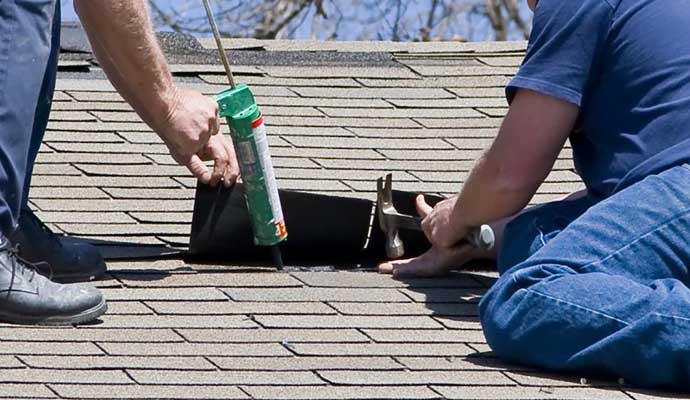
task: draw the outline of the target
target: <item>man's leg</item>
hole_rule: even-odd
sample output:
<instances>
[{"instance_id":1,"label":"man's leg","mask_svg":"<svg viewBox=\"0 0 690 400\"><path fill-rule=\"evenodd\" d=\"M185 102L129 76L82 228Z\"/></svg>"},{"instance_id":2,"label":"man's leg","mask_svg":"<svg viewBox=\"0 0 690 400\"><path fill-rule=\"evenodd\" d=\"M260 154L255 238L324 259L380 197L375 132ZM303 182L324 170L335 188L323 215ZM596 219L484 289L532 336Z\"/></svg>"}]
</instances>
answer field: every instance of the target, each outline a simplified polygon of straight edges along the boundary
<instances>
[{"instance_id":1,"label":"man's leg","mask_svg":"<svg viewBox=\"0 0 690 400\"><path fill-rule=\"evenodd\" d=\"M0 255L0 320L19 323L70 324L89 321L103 314L107 308L104 300L99 291L93 288L56 284L31 270L17 254L7 238L16 228L23 199L25 177L28 169L28 158L35 113L50 54L51 31L56 2L49 0L15 0L11 1L0 1Z\"/></svg>"},{"instance_id":2,"label":"man's leg","mask_svg":"<svg viewBox=\"0 0 690 400\"><path fill-rule=\"evenodd\" d=\"M36 217L28 206L28 200L33 169L44 135L48 123L55 86L60 46L60 2L57 0L52 28L52 35L50 55L47 68L44 75L36 108L29 149L20 216L18 221L19 227L9 239L20 246L20 255L25 259L38 265L48 266L46 273L50 273L55 281L64 282L88 281L99 278L107 271L104 261L97 248L81 240L58 236L54 234Z\"/></svg>"},{"instance_id":3,"label":"man's leg","mask_svg":"<svg viewBox=\"0 0 690 400\"><path fill-rule=\"evenodd\" d=\"M56 81L60 47L61 7L61 2L56 0L52 28L50 54L44 75L36 107L29 148L28 153L27 164L22 201L22 207L27 207L30 187L34 164L36 160L44 135L48 123Z\"/></svg>"},{"instance_id":4,"label":"man's leg","mask_svg":"<svg viewBox=\"0 0 690 400\"><path fill-rule=\"evenodd\" d=\"M543 247L553 238L587 210L595 204L594 200L586 196L578 196L533 207L525 210L508 222L504 229L501 248L498 253L497 263L498 272L502 274L510 268L524 261Z\"/></svg>"},{"instance_id":5,"label":"man's leg","mask_svg":"<svg viewBox=\"0 0 690 400\"><path fill-rule=\"evenodd\" d=\"M31 135L34 120L35 108L38 101L42 83L41 79L45 73L50 51L51 30L54 8L52 0L34 1L0 2L0 124L2 131L0 138L0 229L4 235L9 235L16 227L23 198L25 176L26 176Z\"/></svg>"},{"instance_id":6,"label":"man's leg","mask_svg":"<svg viewBox=\"0 0 690 400\"><path fill-rule=\"evenodd\" d=\"M516 362L563 371L604 372L623 377L632 383L648 386L690 386L690 292L686 285L690 279L687 263L690 257L690 171L686 165L648 178L595 205L545 243L540 249L516 265L504 265L501 278L480 302L480 314L488 343L498 355Z\"/></svg>"}]
</instances>

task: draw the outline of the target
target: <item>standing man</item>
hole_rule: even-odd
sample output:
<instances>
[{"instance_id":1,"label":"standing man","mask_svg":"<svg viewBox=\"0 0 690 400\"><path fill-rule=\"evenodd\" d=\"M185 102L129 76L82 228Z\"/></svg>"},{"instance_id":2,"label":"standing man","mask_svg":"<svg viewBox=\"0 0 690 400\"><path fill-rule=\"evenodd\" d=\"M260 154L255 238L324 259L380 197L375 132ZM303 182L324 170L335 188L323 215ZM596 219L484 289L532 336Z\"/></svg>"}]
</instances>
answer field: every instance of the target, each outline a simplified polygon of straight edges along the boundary
<instances>
[{"instance_id":1,"label":"standing man","mask_svg":"<svg viewBox=\"0 0 690 400\"><path fill-rule=\"evenodd\" d=\"M560 371L604 372L639 385L690 388L690 167L690 0L527 0L534 13L534 28L523 65L506 90L510 109L494 143L477 164L459 195L432 208L418 198L425 233L434 246L429 252L416 259L383 264L380 271L401 275L437 275L482 254L457 245L471 227L509 217L493 225L499 233L509 220L497 259L500 278L480 302L480 316L486 338L495 353L510 361ZM567 138L572 144L576 168L588 189L567 199L532 209L523 210L552 167Z\"/></svg>"},{"instance_id":2,"label":"standing man","mask_svg":"<svg viewBox=\"0 0 690 400\"><path fill-rule=\"evenodd\" d=\"M0 0L0 320L13 323L70 324L87 322L101 316L108 308L99 290L90 287L56 283L37 273L36 268L50 271L55 281L66 282L84 281L99 278L105 271L105 265L97 249L81 241L56 236L34 215L27 205L32 170L47 124L55 84L60 41L60 0ZM186 167L203 182L215 185L222 180L227 184L233 183L238 173L232 144L220 134L217 105L213 100L195 92L181 89L176 86L154 34L144 0L74 0L75 8L89 37L94 52L106 74L115 87L141 117L165 142L175 160ZM205 160L214 160L213 172L209 171L204 164Z\"/></svg>"}]
</instances>

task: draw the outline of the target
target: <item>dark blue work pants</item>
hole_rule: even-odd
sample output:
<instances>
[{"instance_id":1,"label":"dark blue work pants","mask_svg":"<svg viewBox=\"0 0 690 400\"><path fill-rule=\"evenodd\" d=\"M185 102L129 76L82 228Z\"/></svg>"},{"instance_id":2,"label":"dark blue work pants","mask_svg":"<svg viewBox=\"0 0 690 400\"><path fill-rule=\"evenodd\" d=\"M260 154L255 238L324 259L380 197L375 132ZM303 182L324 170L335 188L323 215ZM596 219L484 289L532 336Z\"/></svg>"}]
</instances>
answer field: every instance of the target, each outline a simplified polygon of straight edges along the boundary
<instances>
[{"instance_id":1,"label":"dark blue work pants","mask_svg":"<svg viewBox=\"0 0 690 400\"><path fill-rule=\"evenodd\" d=\"M53 0L0 0L0 233L8 237L16 228L21 208L27 204L33 166L47 125L56 78L60 36L60 2Z\"/></svg>"}]
</instances>

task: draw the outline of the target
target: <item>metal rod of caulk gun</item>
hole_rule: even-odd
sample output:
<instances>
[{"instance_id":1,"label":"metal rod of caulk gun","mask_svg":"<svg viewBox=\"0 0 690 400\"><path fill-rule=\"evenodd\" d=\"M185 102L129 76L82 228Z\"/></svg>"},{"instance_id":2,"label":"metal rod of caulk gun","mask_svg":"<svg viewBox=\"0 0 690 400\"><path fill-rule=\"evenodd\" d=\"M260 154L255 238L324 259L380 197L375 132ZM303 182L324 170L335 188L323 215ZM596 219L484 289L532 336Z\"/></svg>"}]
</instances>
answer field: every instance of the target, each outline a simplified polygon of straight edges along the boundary
<instances>
[{"instance_id":1,"label":"metal rod of caulk gun","mask_svg":"<svg viewBox=\"0 0 690 400\"><path fill-rule=\"evenodd\" d=\"M230 85L233 90L236 86L230 63L227 54L224 49L216 21L214 16L210 5L209 0L202 0L205 8L212 32L217 45L220 57L225 69Z\"/></svg>"}]
</instances>

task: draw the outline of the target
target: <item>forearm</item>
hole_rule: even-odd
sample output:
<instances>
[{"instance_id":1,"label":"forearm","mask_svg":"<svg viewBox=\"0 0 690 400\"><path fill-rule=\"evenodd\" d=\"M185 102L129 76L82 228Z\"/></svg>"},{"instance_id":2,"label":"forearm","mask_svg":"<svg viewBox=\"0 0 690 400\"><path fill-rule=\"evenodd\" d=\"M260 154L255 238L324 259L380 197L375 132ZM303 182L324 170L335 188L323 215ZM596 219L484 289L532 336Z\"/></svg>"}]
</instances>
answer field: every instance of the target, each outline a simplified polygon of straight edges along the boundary
<instances>
[{"instance_id":1,"label":"forearm","mask_svg":"<svg viewBox=\"0 0 690 400\"><path fill-rule=\"evenodd\" d=\"M470 227L505 218L520 212L528 203L551 170L556 159L574 125L579 109L574 105L533 92L521 90L516 96L496 138L489 150L484 154L471 173L460 194L452 213L452 220L460 226Z\"/></svg>"},{"instance_id":2,"label":"forearm","mask_svg":"<svg viewBox=\"0 0 690 400\"><path fill-rule=\"evenodd\" d=\"M118 91L149 126L156 130L166 122L179 99L179 95L166 61L154 34L146 4L144 0L111 0L105 1L83 0L75 0L75 8L86 31L95 54L108 77Z\"/></svg>"},{"instance_id":3,"label":"forearm","mask_svg":"<svg viewBox=\"0 0 690 400\"><path fill-rule=\"evenodd\" d=\"M498 221L518 213L528 204L536 189L521 185L517 182L511 182L511 178L499 156L493 148L482 157L471 172L460 193L453 214L453 220L465 226L476 226L493 221Z\"/></svg>"},{"instance_id":4,"label":"forearm","mask_svg":"<svg viewBox=\"0 0 690 400\"><path fill-rule=\"evenodd\" d=\"M492 173L491 164L487 165L487 156L478 163L458 197L455 207L452 212L451 219L456 228L463 229L484 224L488 224L494 232L494 246L489 250L474 248L470 258L475 259L485 259L496 260L504 243L505 229L508 223L528 209L525 208L531 196L527 193L522 193L502 189L500 185L496 184L498 178L496 173Z\"/></svg>"}]
</instances>

